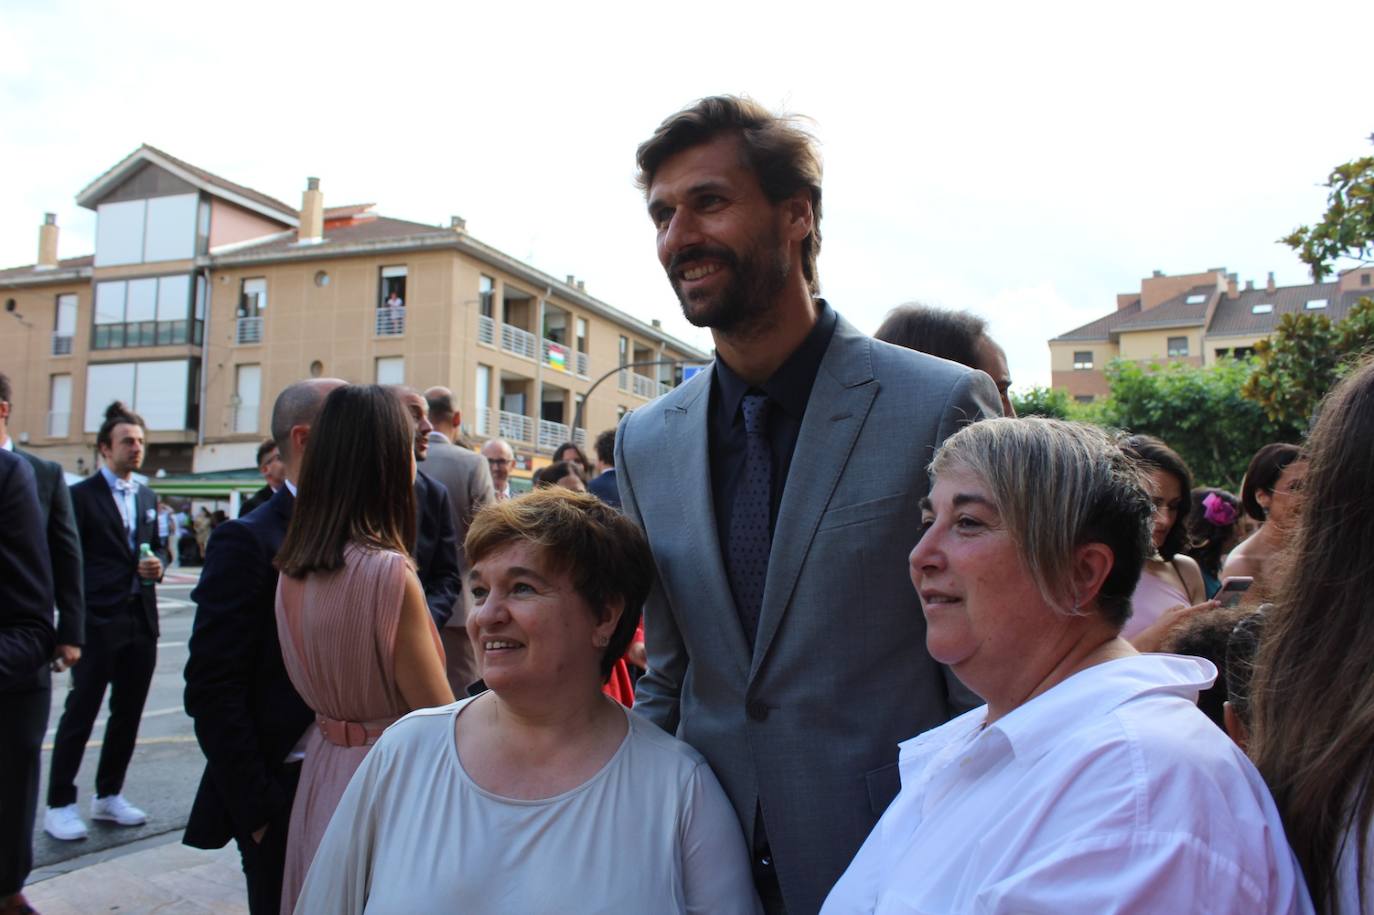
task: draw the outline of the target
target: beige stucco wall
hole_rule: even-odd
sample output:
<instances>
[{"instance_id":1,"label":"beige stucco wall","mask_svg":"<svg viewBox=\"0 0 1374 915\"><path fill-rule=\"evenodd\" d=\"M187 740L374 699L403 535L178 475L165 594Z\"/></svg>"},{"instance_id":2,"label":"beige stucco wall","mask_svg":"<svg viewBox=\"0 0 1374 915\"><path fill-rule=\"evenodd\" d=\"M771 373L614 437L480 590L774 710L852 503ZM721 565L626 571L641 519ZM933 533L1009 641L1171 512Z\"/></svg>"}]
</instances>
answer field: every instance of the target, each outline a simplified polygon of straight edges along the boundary
<instances>
[{"instance_id":1,"label":"beige stucco wall","mask_svg":"<svg viewBox=\"0 0 1374 915\"><path fill-rule=\"evenodd\" d=\"M1166 360L1168 356L1168 338L1176 336L1186 336L1188 340L1188 358L1200 358L1202 351L1202 327L1185 327L1157 330L1120 333L1119 354L1121 358L1140 361L1155 360Z\"/></svg>"},{"instance_id":2,"label":"beige stucco wall","mask_svg":"<svg viewBox=\"0 0 1374 915\"><path fill-rule=\"evenodd\" d=\"M26 433L29 447L37 453L65 444L85 453L80 418L85 412L84 388L91 321L91 286L82 282L66 282L21 289L0 290L0 301L16 300L14 313L0 313L0 369L9 377L14 392L9 427L16 442ZM50 410L51 376L70 373L72 380L71 419L67 437L48 436L47 414ZM52 356L52 335L55 325L57 296L75 293L78 303L77 324L70 355Z\"/></svg>"}]
</instances>

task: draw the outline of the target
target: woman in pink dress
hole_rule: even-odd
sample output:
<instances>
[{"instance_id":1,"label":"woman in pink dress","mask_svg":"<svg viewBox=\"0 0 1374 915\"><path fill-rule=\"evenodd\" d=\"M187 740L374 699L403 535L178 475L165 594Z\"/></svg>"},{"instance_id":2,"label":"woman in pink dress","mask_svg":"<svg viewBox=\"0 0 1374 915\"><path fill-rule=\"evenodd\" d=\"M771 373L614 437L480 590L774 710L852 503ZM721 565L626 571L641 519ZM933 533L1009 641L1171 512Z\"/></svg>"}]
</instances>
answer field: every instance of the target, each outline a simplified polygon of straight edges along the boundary
<instances>
[{"instance_id":1,"label":"woman in pink dress","mask_svg":"<svg viewBox=\"0 0 1374 915\"><path fill-rule=\"evenodd\" d=\"M442 648L408 552L415 537L413 430L411 419L396 395L378 385L341 387L328 395L305 452L295 511L276 562L281 571L275 608L285 667L296 690L317 715L317 726L307 732L300 781L291 813L281 912L291 913L320 840L348 782L382 731L399 717L415 709L451 703L454 699L446 680Z\"/></svg>"}]
</instances>

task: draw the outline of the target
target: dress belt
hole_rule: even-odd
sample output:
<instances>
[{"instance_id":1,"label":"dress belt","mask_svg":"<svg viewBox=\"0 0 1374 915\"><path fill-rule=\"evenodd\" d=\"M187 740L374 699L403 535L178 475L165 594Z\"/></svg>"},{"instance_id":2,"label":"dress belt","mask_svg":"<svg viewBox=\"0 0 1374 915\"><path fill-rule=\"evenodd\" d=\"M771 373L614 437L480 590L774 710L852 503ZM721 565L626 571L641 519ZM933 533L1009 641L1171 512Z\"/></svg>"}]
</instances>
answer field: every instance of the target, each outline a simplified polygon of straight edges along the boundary
<instances>
[{"instance_id":1,"label":"dress belt","mask_svg":"<svg viewBox=\"0 0 1374 915\"><path fill-rule=\"evenodd\" d=\"M317 714L317 725L324 739L334 745L345 748L371 746L376 742L387 727L394 722L397 718L381 719L365 722L348 721L330 718Z\"/></svg>"}]
</instances>

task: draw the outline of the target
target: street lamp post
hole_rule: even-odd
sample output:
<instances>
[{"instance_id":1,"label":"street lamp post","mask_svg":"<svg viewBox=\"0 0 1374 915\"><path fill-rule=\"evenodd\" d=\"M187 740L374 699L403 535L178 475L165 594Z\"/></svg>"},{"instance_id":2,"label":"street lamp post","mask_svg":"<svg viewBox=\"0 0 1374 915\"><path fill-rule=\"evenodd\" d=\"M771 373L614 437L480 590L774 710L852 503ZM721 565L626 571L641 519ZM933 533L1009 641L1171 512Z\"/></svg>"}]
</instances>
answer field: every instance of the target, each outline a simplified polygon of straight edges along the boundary
<instances>
[{"instance_id":1,"label":"street lamp post","mask_svg":"<svg viewBox=\"0 0 1374 915\"><path fill-rule=\"evenodd\" d=\"M625 370L640 367L652 367L666 365L676 366L686 364L686 360L672 359L626 363L607 372L598 378L591 384L583 398L582 402L578 404L574 414L573 432L582 427L582 418L584 409L598 385L613 375Z\"/></svg>"}]
</instances>

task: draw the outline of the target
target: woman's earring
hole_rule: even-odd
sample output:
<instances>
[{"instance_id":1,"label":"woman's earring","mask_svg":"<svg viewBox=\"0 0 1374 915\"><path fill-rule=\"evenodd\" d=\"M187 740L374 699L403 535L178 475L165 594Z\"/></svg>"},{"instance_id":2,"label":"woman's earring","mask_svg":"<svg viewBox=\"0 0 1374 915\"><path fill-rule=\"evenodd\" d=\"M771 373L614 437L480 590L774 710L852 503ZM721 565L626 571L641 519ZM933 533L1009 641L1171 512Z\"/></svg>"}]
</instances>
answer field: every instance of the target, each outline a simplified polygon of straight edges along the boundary
<instances>
[{"instance_id":1,"label":"woman's earring","mask_svg":"<svg viewBox=\"0 0 1374 915\"><path fill-rule=\"evenodd\" d=\"M609 637L602 635L598 635L595 642L597 648L606 648L609 644Z\"/></svg>"}]
</instances>

